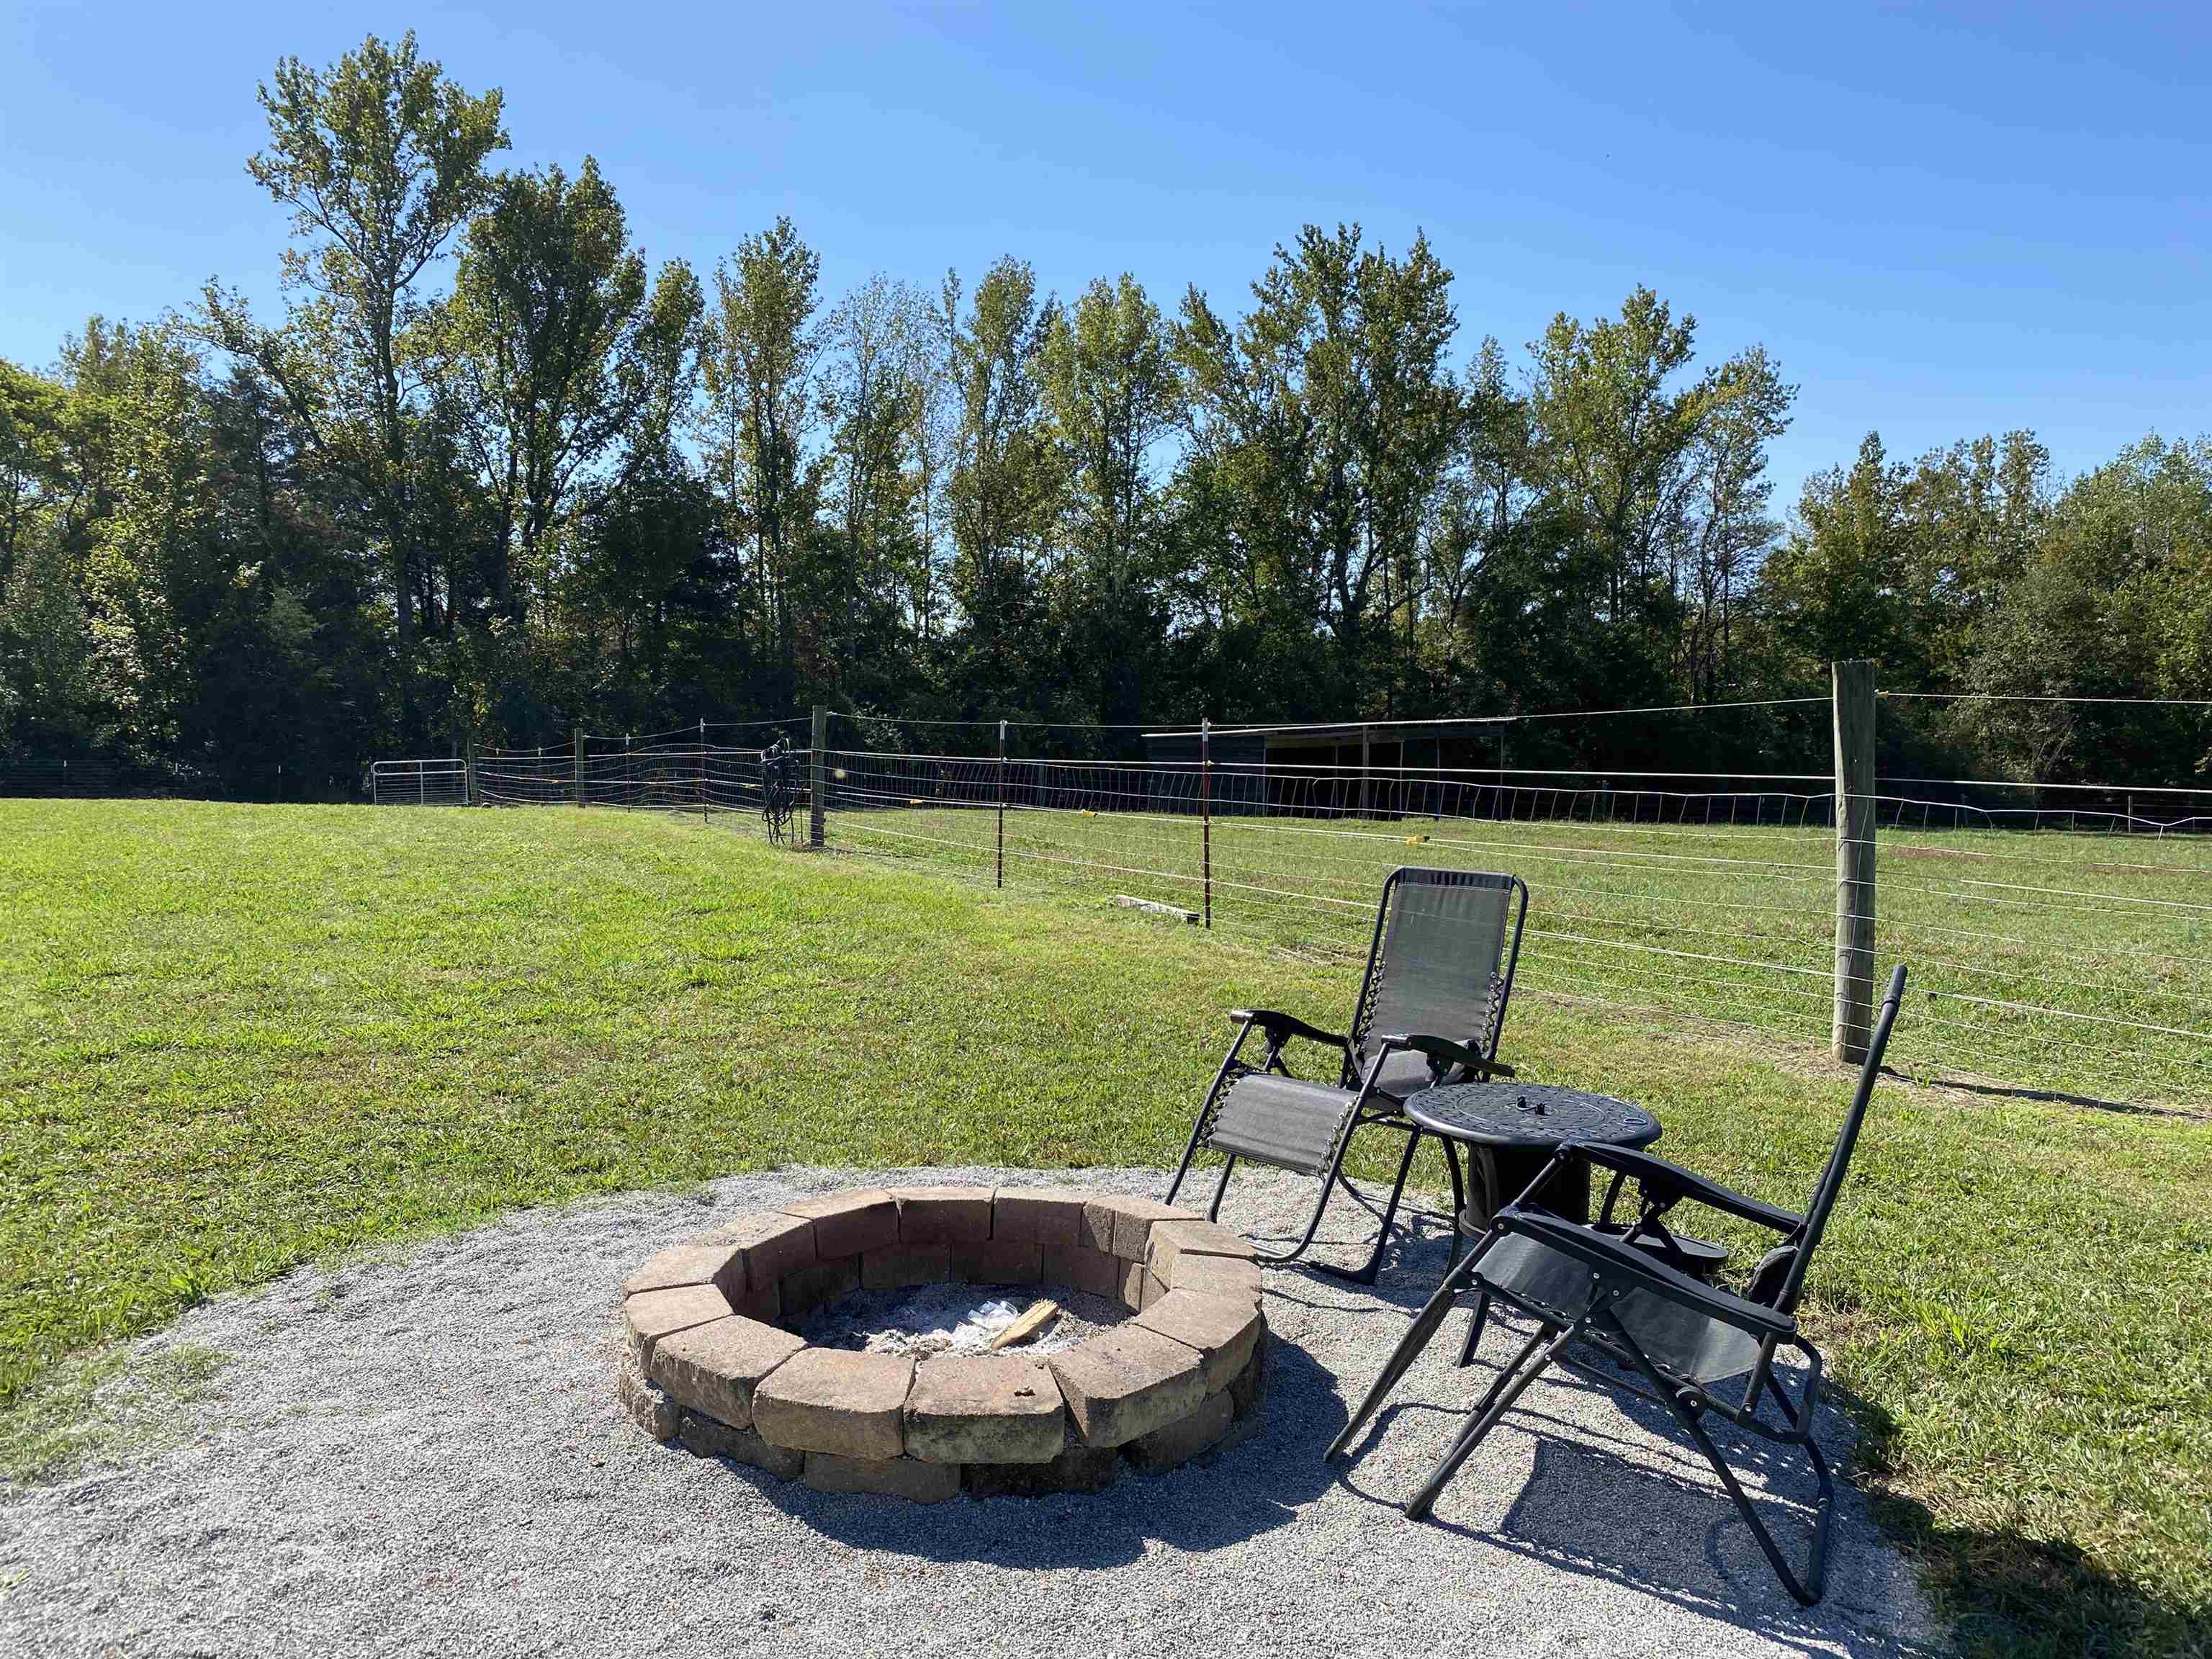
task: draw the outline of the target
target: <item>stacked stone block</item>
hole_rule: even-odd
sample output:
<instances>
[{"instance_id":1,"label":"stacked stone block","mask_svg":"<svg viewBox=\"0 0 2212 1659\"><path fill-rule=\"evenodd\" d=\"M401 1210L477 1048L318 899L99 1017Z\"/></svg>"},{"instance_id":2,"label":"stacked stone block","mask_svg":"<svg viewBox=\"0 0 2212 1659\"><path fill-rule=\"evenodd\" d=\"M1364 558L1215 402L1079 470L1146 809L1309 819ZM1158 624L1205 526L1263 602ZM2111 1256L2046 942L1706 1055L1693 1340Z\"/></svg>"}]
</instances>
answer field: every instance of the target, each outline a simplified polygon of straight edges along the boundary
<instances>
[{"instance_id":1,"label":"stacked stone block","mask_svg":"<svg viewBox=\"0 0 2212 1659\"><path fill-rule=\"evenodd\" d=\"M653 1437L803 1480L820 1491L886 1492L919 1501L1101 1489L1127 1467L1157 1474L1213 1449L1253 1418L1261 1399L1266 1345L1258 1267L1250 1247L1227 1229L1155 1201L1058 1188L922 1187L867 1189L798 1200L777 1212L753 1212L653 1257L624 1282L625 1357L616 1385L623 1408ZM811 1310L862 1288L896 1288L943 1282L1014 1286L1058 1285L1118 1298L1134 1317L1042 1360L1015 1352L908 1358L810 1346L791 1330Z\"/></svg>"}]
</instances>

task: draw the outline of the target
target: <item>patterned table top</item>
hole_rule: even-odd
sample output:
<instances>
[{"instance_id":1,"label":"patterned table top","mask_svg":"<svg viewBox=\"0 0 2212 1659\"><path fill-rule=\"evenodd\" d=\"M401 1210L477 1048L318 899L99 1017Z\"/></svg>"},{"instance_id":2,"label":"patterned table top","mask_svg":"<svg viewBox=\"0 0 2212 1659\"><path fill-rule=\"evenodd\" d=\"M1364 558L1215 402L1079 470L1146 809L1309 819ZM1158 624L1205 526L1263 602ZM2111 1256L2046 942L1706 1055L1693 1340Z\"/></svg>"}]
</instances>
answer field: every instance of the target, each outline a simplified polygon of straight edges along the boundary
<instances>
[{"instance_id":1,"label":"patterned table top","mask_svg":"<svg viewBox=\"0 0 2212 1659\"><path fill-rule=\"evenodd\" d=\"M1552 1085L1499 1081L1442 1085L1415 1093L1404 1103L1406 1115L1422 1127L1454 1139L1478 1145L1507 1147L1550 1146L1571 1141L1594 1141L1640 1149L1659 1139L1662 1131L1656 1119L1639 1108L1610 1097Z\"/></svg>"}]
</instances>

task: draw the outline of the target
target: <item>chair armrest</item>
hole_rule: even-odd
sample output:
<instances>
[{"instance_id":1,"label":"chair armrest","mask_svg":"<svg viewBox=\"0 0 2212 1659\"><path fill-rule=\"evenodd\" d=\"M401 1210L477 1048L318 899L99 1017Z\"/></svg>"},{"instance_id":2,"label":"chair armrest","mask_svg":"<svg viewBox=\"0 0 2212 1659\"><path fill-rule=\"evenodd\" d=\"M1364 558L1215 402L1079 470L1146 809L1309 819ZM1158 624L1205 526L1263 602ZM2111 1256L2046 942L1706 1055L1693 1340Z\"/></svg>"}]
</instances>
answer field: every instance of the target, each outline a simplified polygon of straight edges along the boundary
<instances>
[{"instance_id":1,"label":"chair armrest","mask_svg":"<svg viewBox=\"0 0 2212 1659\"><path fill-rule=\"evenodd\" d=\"M1575 1143L1571 1149L1589 1161L1634 1177L1647 1194L1671 1204L1684 1198L1784 1234L1796 1233L1803 1224L1803 1217L1737 1192L1660 1158L1620 1146L1597 1143Z\"/></svg>"},{"instance_id":2,"label":"chair armrest","mask_svg":"<svg viewBox=\"0 0 2212 1659\"><path fill-rule=\"evenodd\" d=\"M1486 1058L1474 1048L1448 1039L1423 1034L1390 1033L1378 1035L1376 1041L1393 1048L1409 1049L1421 1053L1433 1062L1455 1063L1479 1075L1516 1076L1511 1066Z\"/></svg>"},{"instance_id":3,"label":"chair armrest","mask_svg":"<svg viewBox=\"0 0 2212 1659\"><path fill-rule=\"evenodd\" d=\"M1269 1009L1231 1010L1228 1017L1234 1023L1259 1025L1267 1031L1271 1040L1279 1042L1294 1035L1346 1051L1350 1048L1349 1038L1326 1031L1286 1013Z\"/></svg>"},{"instance_id":4,"label":"chair armrest","mask_svg":"<svg viewBox=\"0 0 2212 1659\"><path fill-rule=\"evenodd\" d=\"M1686 1275L1640 1249L1545 1212L1522 1210L1516 1203L1498 1212L1493 1224L1502 1233L1518 1234L1579 1261L1599 1272L1632 1281L1637 1287L1767 1340L1789 1340L1796 1335L1794 1318Z\"/></svg>"}]
</instances>

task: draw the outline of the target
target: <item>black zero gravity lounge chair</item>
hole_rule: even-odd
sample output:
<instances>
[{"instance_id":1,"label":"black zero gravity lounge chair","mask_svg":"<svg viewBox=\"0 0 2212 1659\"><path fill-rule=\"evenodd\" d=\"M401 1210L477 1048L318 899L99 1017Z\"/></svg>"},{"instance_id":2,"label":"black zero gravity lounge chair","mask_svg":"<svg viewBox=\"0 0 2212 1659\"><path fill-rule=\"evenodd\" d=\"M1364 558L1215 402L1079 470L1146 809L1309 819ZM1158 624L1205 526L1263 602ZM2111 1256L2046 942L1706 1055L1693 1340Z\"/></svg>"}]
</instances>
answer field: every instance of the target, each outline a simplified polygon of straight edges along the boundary
<instances>
[{"instance_id":1,"label":"black zero gravity lounge chair","mask_svg":"<svg viewBox=\"0 0 2212 1659\"><path fill-rule=\"evenodd\" d=\"M1501 1211L1473 1252L1447 1275L1325 1457L1342 1452L1434 1334L1462 1291L1478 1294L1477 1318L1494 1297L1534 1318L1539 1328L1500 1374L1425 1485L1405 1506L1408 1517L1423 1519L1455 1473L1536 1376L1555 1361L1665 1406L1708 1460L1785 1588L1805 1606L1820 1598L1833 1491L1828 1464L1811 1435L1822 1365L1819 1352L1798 1332L1794 1316L1808 1266L1844 1182L1903 994L1906 971L1894 969L1852 1101L1807 1212L1802 1217L1744 1195L1644 1153L1601 1145L1565 1145L1516 1201ZM1808 1566L1802 1580L1791 1569L1700 1419L1709 1411L1775 1443L1803 1447L1819 1484ZM1668 1216L1684 1200L1732 1215L1778 1234L1781 1243L1761 1260L1743 1297L1701 1282L1667 1264ZM1547 1182L1574 1156L1613 1171L1607 1212L1626 1180L1638 1183L1639 1215L1624 1236L1566 1221L1534 1204ZM1775 1371L1776 1353L1787 1346L1807 1360L1794 1403ZM1588 1364L1565 1353L1577 1341L1590 1345L1613 1364ZM1771 1395L1785 1420L1778 1429L1757 1416L1762 1394Z\"/></svg>"},{"instance_id":2,"label":"black zero gravity lounge chair","mask_svg":"<svg viewBox=\"0 0 2212 1659\"><path fill-rule=\"evenodd\" d=\"M1240 1029L1209 1090L1166 1199L1172 1203L1198 1152L1209 1149L1225 1157L1207 1213L1217 1217L1232 1171L1240 1158L1321 1177L1321 1190L1304 1237L1293 1249L1260 1259L1279 1263L1297 1259L1312 1244L1334 1188L1340 1182L1358 1200L1341 1169L1353 1133L1373 1124L1404 1133L1407 1139L1370 1258L1357 1271L1316 1262L1316 1270L1371 1284L1376 1276L1421 1132L1400 1112L1405 1097L1435 1083L1515 1075L1495 1057L1507 1010L1528 900L1526 885L1512 875L1405 866L1385 881L1364 980L1348 1036L1328 1032L1273 1009L1232 1011ZM1328 1082L1292 1077L1280 1056L1293 1036L1336 1050L1333 1077ZM1456 1210L1464 1204L1464 1188L1454 1146L1443 1143ZM1256 1066L1242 1055L1255 1028L1265 1036L1266 1055Z\"/></svg>"}]
</instances>

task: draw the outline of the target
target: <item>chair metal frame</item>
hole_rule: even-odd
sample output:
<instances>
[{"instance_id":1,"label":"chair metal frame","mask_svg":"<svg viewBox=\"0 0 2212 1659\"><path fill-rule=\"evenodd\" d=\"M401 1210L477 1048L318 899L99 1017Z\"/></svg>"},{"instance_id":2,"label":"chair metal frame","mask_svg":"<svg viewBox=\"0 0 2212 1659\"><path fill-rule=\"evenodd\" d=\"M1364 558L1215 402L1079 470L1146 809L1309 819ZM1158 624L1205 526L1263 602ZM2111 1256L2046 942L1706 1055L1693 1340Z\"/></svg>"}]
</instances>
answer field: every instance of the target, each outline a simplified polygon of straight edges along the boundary
<instances>
[{"instance_id":1,"label":"chair metal frame","mask_svg":"<svg viewBox=\"0 0 2212 1659\"><path fill-rule=\"evenodd\" d=\"M1375 1283L1423 1130L1402 1115L1402 1100L1378 1087L1382 1070L1393 1054L1414 1050L1429 1060L1431 1084L1442 1080L1456 1065L1472 1077L1514 1077L1514 1067L1496 1059L1509 1006L1528 901L1527 884L1511 874L1401 866L1385 878L1350 1034L1331 1033L1278 1010L1240 1008L1228 1015L1240 1028L1214 1077L1165 1198L1172 1204L1200 1151L1206 1149L1224 1094L1241 1078L1260 1072L1294 1076L1282 1060L1283 1048L1295 1037L1335 1049L1340 1058L1336 1088L1353 1094L1331 1143L1317 1200L1298 1243L1286 1250L1257 1255L1262 1264L1282 1265L1298 1260L1313 1244L1331 1196L1339 1185L1363 1206L1368 1203L1344 1176L1343 1166L1353 1134L1372 1126L1407 1136L1371 1253L1358 1269L1318 1261L1309 1264L1317 1272L1360 1283ZM1471 1045L1447 1034L1372 1031L1369 1029L1380 986L1377 969L1389 970L1384 948L1392 903L1402 883L1503 887L1515 902L1501 970L1493 969L1486 1028ZM1441 1139L1455 1212L1466 1203L1464 1182L1454 1143ZM1216 1220L1240 1154L1228 1153L1206 1211ZM1241 1058L1254 1030L1264 1032L1266 1054L1256 1067ZM1373 1047L1363 1073L1358 1058L1364 1045Z\"/></svg>"},{"instance_id":2,"label":"chair metal frame","mask_svg":"<svg viewBox=\"0 0 2212 1659\"><path fill-rule=\"evenodd\" d=\"M1831 1467L1812 1434L1824 1364L1818 1351L1798 1330L1794 1315L1808 1268L1843 1184L1905 990L1905 968L1894 969L1851 1103L1808 1210L1802 1216L1748 1197L1644 1153L1597 1144L1565 1145L1516 1201L1500 1212L1474 1250L1451 1268L1324 1457L1334 1460L1347 1447L1440 1327L1462 1292L1474 1288L1480 1299L1462 1364L1471 1356L1489 1298L1503 1299L1536 1322L1537 1329L1499 1374L1430 1477L1405 1506L1409 1518L1423 1519L1460 1467L1534 1381L1553 1363L1571 1367L1607 1385L1662 1405L1707 1459L1781 1583L1799 1603L1810 1606L1821 1597L1834 1493ZM1769 1442L1802 1449L1816 1480L1817 1494L1808 1565L1802 1577L1791 1566L1701 1419L1710 1412ZM1753 1336L1759 1345L1740 1400L1717 1398L1703 1382L1670 1370L1641 1345L1616 1310L1622 1298L1639 1291ZM1738 1296L1692 1278L1665 1261L1667 1212L1687 1200L1781 1234L1782 1243L1762 1261L1747 1296ZM1576 1157L1614 1171L1607 1212L1625 1180L1638 1182L1640 1218L1625 1235L1607 1235L1534 1206L1546 1185ZM1481 1275L1482 1260L1502 1239L1518 1235L1587 1267L1590 1299L1578 1308L1556 1306ZM1773 1361L1784 1348L1801 1353L1806 1363L1794 1401L1776 1373ZM1565 1352L1577 1342L1595 1347L1613 1365L1589 1364ZM1785 1419L1778 1427L1758 1414L1770 1395ZM1623 1379L1616 1367L1632 1369L1641 1382ZM1659 1245L1659 1255L1638 1245L1645 1238Z\"/></svg>"}]
</instances>

